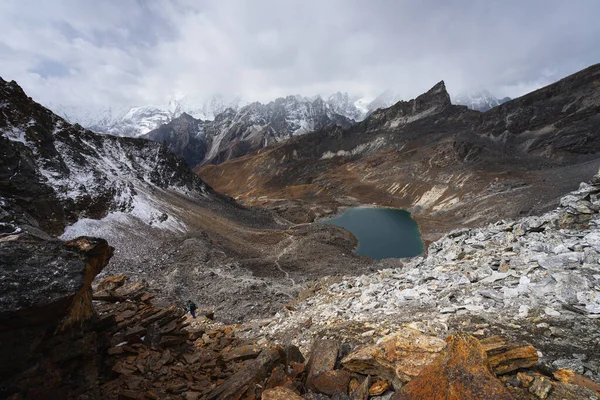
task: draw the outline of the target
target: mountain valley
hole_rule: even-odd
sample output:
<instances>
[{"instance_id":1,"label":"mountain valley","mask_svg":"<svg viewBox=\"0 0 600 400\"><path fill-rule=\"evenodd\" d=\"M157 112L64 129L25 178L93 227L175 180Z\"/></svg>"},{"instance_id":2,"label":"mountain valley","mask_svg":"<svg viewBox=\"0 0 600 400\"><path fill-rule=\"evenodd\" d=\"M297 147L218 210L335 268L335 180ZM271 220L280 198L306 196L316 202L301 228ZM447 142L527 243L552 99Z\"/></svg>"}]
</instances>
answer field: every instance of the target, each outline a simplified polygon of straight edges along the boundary
<instances>
[{"instance_id":1,"label":"mountain valley","mask_svg":"<svg viewBox=\"0 0 600 400\"><path fill-rule=\"evenodd\" d=\"M530 94L500 103L483 112L453 104L443 80L415 99L385 104L364 114L347 95L337 93L331 102L294 96L220 110L211 121L183 112L162 115L158 128L123 136L98 133L69 122L31 99L16 82L0 79L0 244L2 276L0 280L0 341L7 350L0 360L0 396L14 400L34 398L123 399L332 399L416 399L429 388L456 393L454 384L491 399L560 399L598 398L600 391L600 330L600 67L599 63ZM407 209L418 223L426 252L416 258L374 260L354 253L359 241L348 231L318 221L357 206ZM456 382L430 385L431 380L444 378L437 369L455 371ZM198 317L191 318L182 308L187 299L199 303Z\"/></svg>"},{"instance_id":2,"label":"mountain valley","mask_svg":"<svg viewBox=\"0 0 600 400\"><path fill-rule=\"evenodd\" d=\"M600 105L597 89L600 79L600 66L595 65L545 88L507 102L484 113L453 105L442 81L426 93L408 102L400 102L389 108L377 111L363 121L347 129L332 127L282 143L224 163L197 167L195 171L218 191L231 195L243 203L269 207L295 222L309 222L344 207L366 204L409 209L419 223L424 239L428 242L457 227L476 226L506 218L539 213L555 207L560 196L571 190L598 170L598 113Z\"/></svg>"}]
</instances>

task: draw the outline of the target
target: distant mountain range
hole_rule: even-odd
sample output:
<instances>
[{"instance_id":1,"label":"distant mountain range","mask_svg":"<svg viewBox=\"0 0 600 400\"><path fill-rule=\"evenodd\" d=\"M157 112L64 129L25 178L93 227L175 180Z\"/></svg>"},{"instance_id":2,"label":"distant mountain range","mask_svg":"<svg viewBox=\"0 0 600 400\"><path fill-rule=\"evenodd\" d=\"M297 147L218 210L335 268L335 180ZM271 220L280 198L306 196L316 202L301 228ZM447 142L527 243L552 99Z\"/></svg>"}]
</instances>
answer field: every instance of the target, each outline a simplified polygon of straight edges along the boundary
<instances>
[{"instance_id":1,"label":"distant mountain range","mask_svg":"<svg viewBox=\"0 0 600 400\"><path fill-rule=\"evenodd\" d=\"M235 111L232 107L217 115L213 121L197 119L186 113L140 137L166 143L172 152L183 157L191 167L203 163L217 163L244 155L273 143L278 142L332 125L348 127L353 124L354 120L334 112L329 104L319 97L310 100L299 96L289 96L264 104L254 102Z\"/></svg>"},{"instance_id":2,"label":"distant mountain range","mask_svg":"<svg viewBox=\"0 0 600 400\"><path fill-rule=\"evenodd\" d=\"M212 121L220 114L229 109L237 111L251 103L240 97L226 98L222 96L216 95L207 100L198 100L190 96L179 96L162 105L148 105L132 107L111 107L94 111L84 107L72 106L67 106L55 103L47 104L48 107L67 120L97 132L118 136L137 137L143 135L185 113L197 119L205 121ZM328 113L335 113L357 122L361 121L377 109L389 107L402 99L400 95L388 89L376 97L371 99L340 92L335 93L325 99L320 96L305 97L298 95L285 97L294 97L300 102L312 102L318 99L322 99L328 109ZM485 111L511 99L507 97L499 100L488 91L483 89L473 93L463 93L453 97L453 103L466 106L472 109L480 111Z\"/></svg>"},{"instance_id":3,"label":"distant mountain range","mask_svg":"<svg viewBox=\"0 0 600 400\"><path fill-rule=\"evenodd\" d=\"M179 97L162 106L144 106L121 110L109 108L97 114L71 107L53 106L57 113L73 123L78 123L84 127L96 132L125 137L141 137L165 143L173 153L184 158L190 166L209 163L217 164L232 158L239 157L276 142L334 125L345 128L363 120L378 109L386 109L400 101L398 94L388 90L371 100L351 96L346 93L337 92L324 100L320 95L309 98L298 95L279 98L266 104L257 102L249 103L241 98L226 99L221 96L215 96L206 102L196 101L187 96ZM463 94L456 97L454 102L479 111L486 111L508 100L495 98L487 89L470 95Z\"/></svg>"},{"instance_id":4,"label":"distant mountain range","mask_svg":"<svg viewBox=\"0 0 600 400\"><path fill-rule=\"evenodd\" d=\"M494 96L486 89L479 90L481 91L470 93L462 93L452 98L452 103L458 105L464 105L473 110L484 112L511 100L510 96L499 99Z\"/></svg>"}]
</instances>

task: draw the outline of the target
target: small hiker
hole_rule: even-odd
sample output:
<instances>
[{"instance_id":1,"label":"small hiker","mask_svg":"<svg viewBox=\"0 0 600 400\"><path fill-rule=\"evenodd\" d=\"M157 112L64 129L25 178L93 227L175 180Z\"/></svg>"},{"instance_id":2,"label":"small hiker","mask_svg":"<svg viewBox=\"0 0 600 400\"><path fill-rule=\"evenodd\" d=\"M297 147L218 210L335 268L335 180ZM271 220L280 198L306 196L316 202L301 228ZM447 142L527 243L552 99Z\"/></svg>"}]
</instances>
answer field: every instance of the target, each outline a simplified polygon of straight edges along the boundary
<instances>
[{"instance_id":1,"label":"small hiker","mask_svg":"<svg viewBox=\"0 0 600 400\"><path fill-rule=\"evenodd\" d=\"M190 300L189 299L186 306L186 310L191 314L192 318L196 319L195 314L197 307L195 303Z\"/></svg>"}]
</instances>

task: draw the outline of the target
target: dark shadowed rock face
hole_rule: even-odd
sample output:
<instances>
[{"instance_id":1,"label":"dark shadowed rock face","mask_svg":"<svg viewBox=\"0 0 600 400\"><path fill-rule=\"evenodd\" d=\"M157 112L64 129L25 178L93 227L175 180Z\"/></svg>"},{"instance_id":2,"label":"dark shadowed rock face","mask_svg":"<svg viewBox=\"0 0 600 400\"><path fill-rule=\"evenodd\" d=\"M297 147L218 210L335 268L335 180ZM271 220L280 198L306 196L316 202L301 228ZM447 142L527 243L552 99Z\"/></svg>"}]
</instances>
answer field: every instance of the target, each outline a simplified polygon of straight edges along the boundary
<instances>
[{"instance_id":1,"label":"dark shadowed rock face","mask_svg":"<svg viewBox=\"0 0 600 400\"><path fill-rule=\"evenodd\" d=\"M113 250L104 239L82 237L66 243L58 240L46 240L27 234L17 234L0 239L0 273L3 277L0 281L0 342L3 350L0 359L0 382L17 373L35 359L37 348L46 335L57 331L79 326L92 316L92 298L91 285L94 278L108 263L113 254Z\"/></svg>"},{"instance_id":2,"label":"dark shadowed rock face","mask_svg":"<svg viewBox=\"0 0 600 400\"><path fill-rule=\"evenodd\" d=\"M204 130L206 122L194 118L188 114L184 113L182 115L141 137L166 144L171 152L184 158L188 165L195 166L202 162L207 152L207 143Z\"/></svg>"}]
</instances>

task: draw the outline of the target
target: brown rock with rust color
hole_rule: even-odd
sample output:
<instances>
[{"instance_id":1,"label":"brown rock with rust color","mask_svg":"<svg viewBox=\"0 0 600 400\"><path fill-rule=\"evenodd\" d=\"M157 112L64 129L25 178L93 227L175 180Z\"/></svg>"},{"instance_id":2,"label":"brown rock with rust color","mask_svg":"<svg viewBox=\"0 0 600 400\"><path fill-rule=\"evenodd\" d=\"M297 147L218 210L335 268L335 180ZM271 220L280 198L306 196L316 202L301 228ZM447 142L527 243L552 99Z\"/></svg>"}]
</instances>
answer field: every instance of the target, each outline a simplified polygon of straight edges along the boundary
<instances>
[{"instance_id":1,"label":"brown rock with rust color","mask_svg":"<svg viewBox=\"0 0 600 400\"><path fill-rule=\"evenodd\" d=\"M517 378L523 387L526 388L530 387L534 380L534 376L530 373L520 372L518 373L517 374Z\"/></svg>"},{"instance_id":2,"label":"brown rock with rust color","mask_svg":"<svg viewBox=\"0 0 600 400\"><path fill-rule=\"evenodd\" d=\"M347 394L351 376L349 372L344 370L333 370L324 372L314 377L311 382L312 386L312 389L320 393L326 394L331 396L337 393Z\"/></svg>"},{"instance_id":3,"label":"brown rock with rust color","mask_svg":"<svg viewBox=\"0 0 600 400\"><path fill-rule=\"evenodd\" d=\"M304 374L306 366L302 363L295 362L291 361L293 362L289 362L290 372L292 379L299 379L300 376Z\"/></svg>"},{"instance_id":4,"label":"brown rock with rust color","mask_svg":"<svg viewBox=\"0 0 600 400\"><path fill-rule=\"evenodd\" d=\"M307 375L306 384L309 389L313 390L317 390L314 384L315 379L320 375L333 370L337 360L339 349L339 343L335 340L316 340L312 346L311 355L307 367Z\"/></svg>"},{"instance_id":5,"label":"brown rock with rust color","mask_svg":"<svg viewBox=\"0 0 600 400\"><path fill-rule=\"evenodd\" d=\"M261 398L263 400L301 400L304 399L292 390L288 388L280 387L276 387L278 388L268 389L263 392Z\"/></svg>"},{"instance_id":6,"label":"brown rock with rust color","mask_svg":"<svg viewBox=\"0 0 600 400\"><path fill-rule=\"evenodd\" d=\"M291 385L293 383L291 378L286 372L286 365L280 365L275 367L264 388L271 388L287 386Z\"/></svg>"},{"instance_id":7,"label":"brown rock with rust color","mask_svg":"<svg viewBox=\"0 0 600 400\"><path fill-rule=\"evenodd\" d=\"M387 391L390 387L390 385L388 381L384 379L379 379L369 387L369 395L373 396L377 396L381 395Z\"/></svg>"},{"instance_id":8,"label":"brown rock with rust color","mask_svg":"<svg viewBox=\"0 0 600 400\"><path fill-rule=\"evenodd\" d=\"M234 349L223 355L223 359L226 361L237 360L245 360L255 358L259 355L262 349L255 345L245 345Z\"/></svg>"},{"instance_id":9,"label":"brown rock with rust color","mask_svg":"<svg viewBox=\"0 0 600 400\"><path fill-rule=\"evenodd\" d=\"M363 381L355 390L351 392L351 399L354 400L367 400L369 396L369 390L371 382L370 376L367 376Z\"/></svg>"},{"instance_id":10,"label":"brown rock with rust color","mask_svg":"<svg viewBox=\"0 0 600 400\"><path fill-rule=\"evenodd\" d=\"M114 290L124 285L127 278L126 275L122 274L118 275L109 276L103 279L98 285L98 290Z\"/></svg>"},{"instance_id":11,"label":"brown rock with rust color","mask_svg":"<svg viewBox=\"0 0 600 400\"><path fill-rule=\"evenodd\" d=\"M409 381L420 373L425 366L432 362L446 345L444 340L434 337L425 335L413 329L403 329L397 332L382 338L378 344L361 348L346 356L342 361L342 365L348 370L365 375L378 376L388 379L395 387L399 388L401 384Z\"/></svg>"},{"instance_id":12,"label":"brown rock with rust color","mask_svg":"<svg viewBox=\"0 0 600 400\"><path fill-rule=\"evenodd\" d=\"M588 388L595 391L600 392L600 384L593 381L570 370L564 369L560 369L553 373L554 378L561 382L568 383Z\"/></svg>"},{"instance_id":13,"label":"brown rock with rust color","mask_svg":"<svg viewBox=\"0 0 600 400\"><path fill-rule=\"evenodd\" d=\"M285 364L285 353L279 346L273 346L264 350L257 359L248 362L243 369L237 372L215 389L207 395L207 399L239 399L249 388L253 384L260 383L270 375L272 370L279 364Z\"/></svg>"},{"instance_id":14,"label":"brown rock with rust color","mask_svg":"<svg viewBox=\"0 0 600 400\"><path fill-rule=\"evenodd\" d=\"M489 364L493 372L499 375L511 372L518 369L534 367L538 363L538 355L536 350L533 346L506 342L504 338L497 336L493 336L480 341L482 346L487 354Z\"/></svg>"},{"instance_id":15,"label":"brown rock with rust color","mask_svg":"<svg viewBox=\"0 0 600 400\"><path fill-rule=\"evenodd\" d=\"M392 399L397 400L438 399L451 400L515 400L512 396L498 379L493 376L488 366L486 353L477 339L465 333L460 333L448 338L448 345L434 361L422 370L421 374L406 385Z\"/></svg>"}]
</instances>

